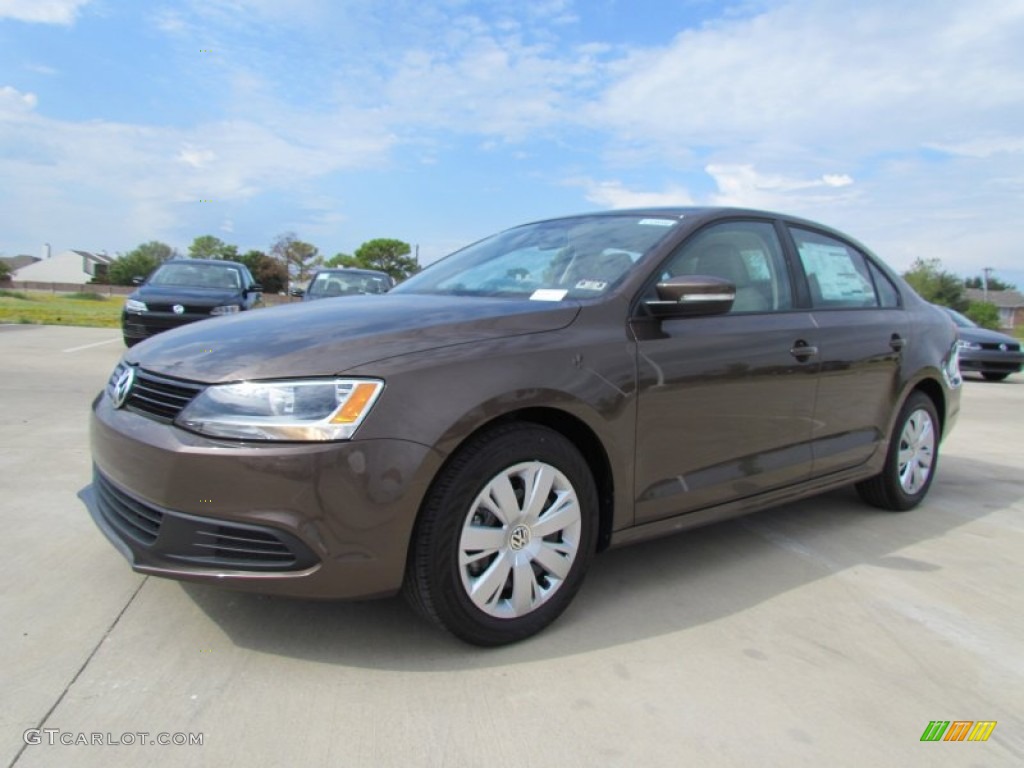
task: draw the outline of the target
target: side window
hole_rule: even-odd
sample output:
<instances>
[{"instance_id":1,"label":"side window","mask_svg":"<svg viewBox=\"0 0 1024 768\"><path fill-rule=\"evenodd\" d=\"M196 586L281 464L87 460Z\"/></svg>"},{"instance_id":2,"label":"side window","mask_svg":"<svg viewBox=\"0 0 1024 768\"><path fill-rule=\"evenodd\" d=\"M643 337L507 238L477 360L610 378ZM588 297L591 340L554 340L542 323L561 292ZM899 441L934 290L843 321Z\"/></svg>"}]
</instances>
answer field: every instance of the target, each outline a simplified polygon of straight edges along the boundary
<instances>
[{"instance_id":1,"label":"side window","mask_svg":"<svg viewBox=\"0 0 1024 768\"><path fill-rule=\"evenodd\" d=\"M790 227L809 285L813 307L819 308L871 308L879 306L868 265L863 255L842 241L816 232Z\"/></svg>"},{"instance_id":2,"label":"side window","mask_svg":"<svg viewBox=\"0 0 1024 768\"><path fill-rule=\"evenodd\" d=\"M899 292L888 277L872 262L868 261L869 270L874 280L875 287L879 298L880 306L884 308L897 308L901 306Z\"/></svg>"},{"instance_id":3,"label":"side window","mask_svg":"<svg viewBox=\"0 0 1024 768\"><path fill-rule=\"evenodd\" d=\"M736 297L730 314L780 311L792 308L792 297L789 277L782 251L773 225L766 222L737 221L718 224L702 230L679 246L667 260L659 277L664 279L681 275L704 275L724 278L736 286Z\"/></svg>"}]
</instances>

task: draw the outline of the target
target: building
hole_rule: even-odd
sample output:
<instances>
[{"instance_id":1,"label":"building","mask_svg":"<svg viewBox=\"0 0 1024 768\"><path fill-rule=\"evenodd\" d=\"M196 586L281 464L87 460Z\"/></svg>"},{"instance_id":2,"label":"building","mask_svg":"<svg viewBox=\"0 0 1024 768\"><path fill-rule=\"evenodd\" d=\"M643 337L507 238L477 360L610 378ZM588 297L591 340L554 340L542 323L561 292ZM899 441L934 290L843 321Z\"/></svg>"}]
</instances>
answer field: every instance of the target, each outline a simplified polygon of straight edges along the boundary
<instances>
[{"instance_id":1,"label":"building","mask_svg":"<svg viewBox=\"0 0 1024 768\"><path fill-rule=\"evenodd\" d=\"M1015 290L1004 290L998 291L990 290L986 292L980 289L966 289L966 297L973 302L979 302L986 301L993 304L998 308L1000 317L1000 326L1005 329L1012 329L1024 326L1024 294Z\"/></svg>"},{"instance_id":2,"label":"building","mask_svg":"<svg viewBox=\"0 0 1024 768\"><path fill-rule=\"evenodd\" d=\"M12 279L18 281L81 284L89 282L95 277L104 277L113 258L106 255L77 250L67 250L50 257L24 266L13 272Z\"/></svg>"},{"instance_id":3,"label":"building","mask_svg":"<svg viewBox=\"0 0 1024 768\"><path fill-rule=\"evenodd\" d=\"M0 257L0 262L6 264L10 272L14 272L21 268L41 260L37 257L26 255L17 255L19 256L4 257Z\"/></svg>"}]
</instances>

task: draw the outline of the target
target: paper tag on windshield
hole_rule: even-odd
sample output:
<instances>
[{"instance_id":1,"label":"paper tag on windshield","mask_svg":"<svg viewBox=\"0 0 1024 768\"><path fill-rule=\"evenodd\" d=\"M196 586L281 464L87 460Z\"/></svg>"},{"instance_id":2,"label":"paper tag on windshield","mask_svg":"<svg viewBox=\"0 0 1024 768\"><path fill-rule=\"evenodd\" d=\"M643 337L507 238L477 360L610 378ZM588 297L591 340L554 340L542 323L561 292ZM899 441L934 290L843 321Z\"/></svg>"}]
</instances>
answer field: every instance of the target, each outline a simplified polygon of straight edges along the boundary
<instances>
[{"instance_id":1,"label":"paper tag on windshield","mask_svg":"<svg viewBox=\"0 0 1024 768\"><path fill-rule=\"evenodd\" d=\"M646 218L639 221L640 226L641 225L671 227L675 225L676 221L671 219L653 218Z\"/></svg>"},{"instance_id":2,"label":"paper tag on windshield","mask_svg":"<svg viewBox=\"0 0 1024 768\"><path fill-rule=\"evenodd\" d=\"M568 291L564 289L538 289L530 296L530 300L545 301L561 301L566 295Z\"/></svg>"},{"instance_id":3,"label":"paper tag on windshield","mask_svg":"<svg viewBox=\"0 0 1024 768\"><path fill-rule=\"evenodd\" d=\"M585 279L578 281L575 287L577 290L602 291L608 286L607 282L599 280Z\"/></svg>"}]
</instances>

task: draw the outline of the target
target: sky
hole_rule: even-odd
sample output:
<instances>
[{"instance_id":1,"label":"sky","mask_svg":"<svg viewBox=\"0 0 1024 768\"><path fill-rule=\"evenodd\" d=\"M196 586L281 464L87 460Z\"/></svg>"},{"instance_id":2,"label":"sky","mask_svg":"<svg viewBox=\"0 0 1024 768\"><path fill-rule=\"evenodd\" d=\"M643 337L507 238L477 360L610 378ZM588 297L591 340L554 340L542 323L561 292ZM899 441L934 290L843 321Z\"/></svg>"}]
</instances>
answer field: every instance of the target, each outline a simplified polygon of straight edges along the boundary
<instances>
[{"instance_id":1,"label":"sky","mask_svg":"<svg viewBox=\"0 0 1024 768\"><path fill-rule=\"evenodd\" d=\"M967 276L991 266L996 276L1024 286L1024 0L749 0L230 0L0 0L0 255L41 254L42 246L122 253L148 240L164 241L184 252L195 236L211 234L245 249L267 249L277 235L292 231L329 257L377 237L398 238L416 246L423 264L500 229L532 220L593 210L653 205L737 205L800 215L846 231L902 272L917 258L940 258L945 269Z\"/></svg>"}]
</instances>

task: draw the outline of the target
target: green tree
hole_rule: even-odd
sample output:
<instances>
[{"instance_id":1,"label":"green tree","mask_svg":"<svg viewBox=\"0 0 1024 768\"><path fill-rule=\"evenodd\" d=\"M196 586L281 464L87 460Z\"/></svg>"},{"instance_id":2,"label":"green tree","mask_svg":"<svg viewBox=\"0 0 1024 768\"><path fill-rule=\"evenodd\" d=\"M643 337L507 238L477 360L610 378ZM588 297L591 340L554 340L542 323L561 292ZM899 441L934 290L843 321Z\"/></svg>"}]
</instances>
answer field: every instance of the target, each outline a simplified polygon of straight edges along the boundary
<instances>
[{"instance_id":1,"label":"green tree","mask_svg":"<svg viewBox=\"0 0 1024 768\"><path fill-rule=\"evenodd\" d=\"M997 306L989 302L980 302L976 301L970 303L965 313L967 317L982 327L994 330L1000 329L1000 315Z\"/></svg>"},{"instance_id":2,"label":"green tree","mask_svg":"<svg viewBox=\"0 0 1024 768\"><path fill-rule=\"evenodd\" d=\"M270 250L270 254L286 265L288 275L290 280L301 282L308 280L310 273L322 264L323 260L317 248L311 244L298 239L295 233L289 232L280 235L276 238Z\"/></svg>"},{"instance_id":3,"label":"green tree","mask_svg":"<svg viewBox=\"0 0 1024 768\"><path fill-rule=\"evenodd\" d=\"M120 285L132 285L134 277L145 277L165 261L178 255L172 247L159 241L152 241L140 245L126 254L120 255L108 266L108 279L111 284Z\"/></svg>"},{"instance_id":4,"label":"green tree","mask_svg":"<svg viewBox=\"0 0 1024 768\"><path fill-rule=\"evenodd\" d=\"M6 262L0 261L0 282L3 282L9 280L11 275L11 270L9 266Z\"/></svg>"},{"instance_id":5,"label":"green tree","mask_svg":"<svg viewBox=\"0 0 1024 768\"><path fill-rule=\"evenodd\" d=\"M255 279L263 288L266 293L278 293L284 291L287 283L288 277L287 269L284 263L259 250L251 250L242 255L235 254L230 260L244 264L249 270Z\"/></svg>"},{"instance_id":6,"label":"green tree","mask_svg":"<svg viewBox=\"0 0 1024 768\"><path fill-rule=\"evenodd\" d=\"M1016 290L1016 285L1002 281L998 278L990 276L988 279L988 290L993 291L1012 290ZM964 282L966 288L980 290L985 288L984 280L981 276L966 278Z\"/></svg>"},{"instance_id":7,"label":"green tree","mask_svg":"<svg viewBox=\"0 0 1024 768\"><path fill-rule=\"evenodd\" d=\"M329 267L335 267L354 266L353 261L354 257L352 255L338 252L336 255L325 261L324 266Z\"/></svg>"},{"instance_id":8,"label":"green tree","mask_svg":"<svg viewBox=\"0 0 1024 768\"><path fill-rule=\"evenodd\" d=\"M195 238L193 242L189 247L189 256L193 258L238 260L238 251L237 246L228 244L213 235L203 235Z\"/></svg>"},{"instance_id":9,"label":"green tree","mask_svg":"<svg viewBox=\"0 0 1024 768\"><path fill-rule=\"evenodd\" d=\"M939 259L919 259L915 260L908 271L903 274L904 278L922 298L930 302L950 307L962 312L967 309L969 303L965 296L964 282L958 276L944 270Z\"/></svg>"},{"instance_id":10,"label":"green tree","mask_svg":"<svg viewBox=\"0 0 1024 768\"><path fill-rule=\"evenodd\" d=\"M420 267L416 260L408 256L411 250L410 245L397 239L379 238L364 242L352 256L338 254L332 259L342 266L376 270L386 272L398 282L420 271Z\"/></svg>"}]
</instances>

